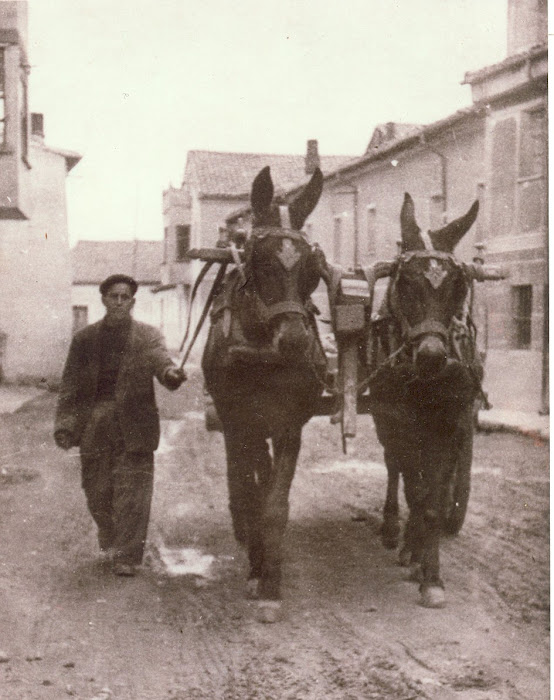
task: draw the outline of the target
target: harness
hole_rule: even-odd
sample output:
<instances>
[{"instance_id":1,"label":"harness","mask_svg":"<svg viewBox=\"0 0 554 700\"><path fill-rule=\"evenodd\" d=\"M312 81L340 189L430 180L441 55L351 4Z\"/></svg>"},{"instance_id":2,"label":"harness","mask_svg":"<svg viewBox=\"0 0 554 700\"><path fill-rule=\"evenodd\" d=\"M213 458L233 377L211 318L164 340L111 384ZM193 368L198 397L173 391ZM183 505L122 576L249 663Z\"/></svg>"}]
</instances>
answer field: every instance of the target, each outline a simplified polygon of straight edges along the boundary
<instances>
[{"instance_id":1,"label":"harness","mask_svg":"<svg viewBox=\"0 0 554 700\"><path fill-rule=\"evenodd\" d=\"M255 289L253 295L260 320L268 324L277 316L285 314L297 314L309 320L310 315L305 305L300 302L289 300L267 305ZM255 240L262 240L268 237L299 242L308 243L307 239L302 233L290 228L290 218L287 206L279 206L281 222L288 225L284 228L273 226L267 226L259 227L253 230L249 245L254 245ZM301 256L295 249L288 248L276 255L278 259L287 272L293 268ZM247 275L244 270L244 266L241 262L241 273L246 281Z\"/></svg>"},{"instance_id":2,"label":"harness","mask_svg":"<svg viewBox=\"0 0 554 700\"><path fill-rule=\"evenodd\" d=\"M217 287L211 315L213 327L218 324L220 338L226 343L213 354L215 346L211 346L208 355L213 361L226 363L243 362L250 364L282 364L284 360L280 353L269 344L254 342L246 338L237 307L240 303L236 295L245 294L252 305L252 312L260 326L268 326L277 316L294 315L303 318L311 339L305 357L298 357L299 361L306 365L322 385L326 364L326 358L322 347L313 313L319 313L309 298L305 303L294 300L286 300L267 305L251 281L252 251L257 242L267 238L284 240L281 250L276 252L276 257L288 275L304 254L297 250L294 242L301 242L315 250L318 246L310 246L304 234L292 229L287 207L280 207L280 219L282 226L261 226L254 229L246 243L244 252L233 246L229 247L234 268L227 277L224 284L213 285Z\"/></svg>"},{"instance_id":3,"label":"harness","mask_svg":"<svg viewBox=\"0 0 554 700\"><path fill-rule=\"evenodd\" d=\"M487 402L477 367L476 346L477 330L471 317L472 291L471 277L465 265L457 261L452 254L426 248L426 250L412 251L403 254L398 257L391 275L391 280L387 290L384 307L377 318L373 320L372 348L369 375L362 383L362 390L368 387L383 368L394 365L403 357L409 359L408 349L424 336L435 336L441 339L445 345L449 358L458 362L471 373L480 395L486 406ZM467 284L467 291L458 312L452 316L449 326L433 319L427 319L415 325L411 325L399 305L397 286L403 267L415 258L447 262L462 272ZM385 358L377 363L379 343L383 347L380 335L376 330L377 324L386 322L383 332L392 333L396 347L390 350ZM425 274L429 282L435 289L439 288L445 276L431 263L429 270Z\"/></svg>"},{"instance_id":4,"label":"harness","mask_svg":"<svg viewBox=\"0 0 554 700\"><path fill-rule=\"evenodd\" d=\"M402 340L404 344L411 345L423 336L438 336L448 347L452 334L452 330L456 316L453 316L449 327L434 319L426 319L416 325L410 325L398 302L397 286L404 266L408 265L414 258L418 258L430 261L430 267L425 276L434 289L438 289L448 274L438 265L438 261L443 261L453 265L455 269L461 271L468 287L468 293L471 286L468 279L464 266L457 261L452 254L427 249L423 251L412 251L399 256L398 263L387 292L387 305L390 313L400 324Z\"/></svg>"}]
</instances>

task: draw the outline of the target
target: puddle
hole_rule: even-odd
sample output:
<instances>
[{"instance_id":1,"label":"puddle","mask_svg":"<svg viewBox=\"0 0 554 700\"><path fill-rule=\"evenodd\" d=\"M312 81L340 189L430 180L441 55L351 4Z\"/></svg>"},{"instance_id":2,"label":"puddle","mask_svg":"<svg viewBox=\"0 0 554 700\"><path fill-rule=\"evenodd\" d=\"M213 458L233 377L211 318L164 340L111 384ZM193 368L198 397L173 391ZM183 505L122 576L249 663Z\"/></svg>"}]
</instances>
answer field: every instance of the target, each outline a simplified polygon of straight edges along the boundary
<instances>
[{"instance_id":1,"label":"puddle","mask_svg":"<svg viewBox=\"0 0 554 700\"><path fill-rule=\"evenodd\" d=\"M188 419L204 421L205 417L205 415L204 411L186 411L188 412L184 413L183 418Z\"/></svg>"},{"instance_id":2,"label":"puddle","mask_svg":"<svg viewBox=\"0 0 554 700\"><path fill-rule=\"evenodd\" d=\"M161 432L159 445L157 450L157 454L165 454L174 450L175 448L174 444L179 434L183 428L183 420L163 420L161 423Z\"/></svg>"},{"instance_id":3,"label":"puddle","mask_svg":"<svg viewBox=\"0 0 554 700\"><path fill-rule=\"evenodd\" d=\"M387 470L384 464L365 460L352 460L338 461L329 464L323 465L313 470L315 473L322 474L355 470L366 471L377 471L382 472Z\"/></svg>"},{"instance_id":4,"label":"puddle","mask_svg":"<svg viewBox=\"0 0 554 700\"><path fill-rule=\"evenodd\" d=\"M205 554L200 550L192 548L187 548L167 547L161 544L158 548L159 556L167 574L170 576L195 576L203 578L213 578L212 568L216 560L215 556L209 554Z\"/></svg>"},{"instance_id":5,"label":"puddle","mask_svg":"<svg viewBox=\"0 0 554 700\"><path fill-rule=\"evenodd\" d=\"M502 473L502 469L499 467L487 467L482 465L474 464L471 469L471 473L477 474L481 473L490 474L494 476L500 476Z\"/></svg>"}]
</instances>

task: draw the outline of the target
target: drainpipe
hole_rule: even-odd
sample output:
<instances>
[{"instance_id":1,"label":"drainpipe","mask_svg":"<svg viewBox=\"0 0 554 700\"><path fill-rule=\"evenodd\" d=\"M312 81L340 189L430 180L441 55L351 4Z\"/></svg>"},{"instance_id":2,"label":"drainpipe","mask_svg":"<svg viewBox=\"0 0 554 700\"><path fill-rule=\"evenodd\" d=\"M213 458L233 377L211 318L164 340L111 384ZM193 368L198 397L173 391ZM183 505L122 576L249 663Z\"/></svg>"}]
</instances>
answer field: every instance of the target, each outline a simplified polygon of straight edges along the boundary
<instances>
[{"instance_id":1,"label":"drainpipe","mask_svg":"<svg viewBox=\"0 0 554 700\"><path fill-rule=\"evenodd\" d=\"M423 132L421 132L419 139L421 145L439 157L441 164L441 190L442 202L443 226L446 222L447 204L447 157L428 143Z\"/></svg>"},{"instance_id":2,"label":"drainpipe","mask_svg":"<svg viewBox=\"0 0 554 700\"><path fill-rule=\"evenodd\" d=\"M359 220L358 222L359 214L359 188L354 186L353 195L353 215L354 237L354 269L358 269L359 265Z\"/></svg>"}]
</instances>

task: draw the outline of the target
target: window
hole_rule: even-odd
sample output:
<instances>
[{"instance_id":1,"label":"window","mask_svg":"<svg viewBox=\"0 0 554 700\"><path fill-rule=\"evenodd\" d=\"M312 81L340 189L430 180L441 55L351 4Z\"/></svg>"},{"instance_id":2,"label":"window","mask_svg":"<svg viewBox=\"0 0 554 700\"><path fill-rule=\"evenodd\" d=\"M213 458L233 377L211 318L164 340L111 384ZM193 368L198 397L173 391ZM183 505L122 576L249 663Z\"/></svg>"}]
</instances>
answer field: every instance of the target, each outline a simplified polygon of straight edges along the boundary
<instances>
[{"instance_id":1,"label":"window","mask_svg":"<svg viewBox=\"0 0 554 700\"><path fill-rule=\"evenodd\" d=\"M5 49L0 47L0 146L4 145L5 141L5 70Z\"/></svg>"},{"instance_id":2,"label":"window","mask_svg":"<svg viewBox=\"0 0 554 700\"><path fill-rule=\"evenodd\" d=\"M517 177L516 162L517 125L514 116L495 123L492 134L493 138L491 160L491 180L490 195L491 199L490 218L491 224L489 234L500 236L512 234L515 215L515 191Z\"/></svg>"},{"instance_id":3,"label":"window","mask_svg":"<svg viewBox=\"0 0 554 700\"><path fill-rule=\"evenodd\" d=\"M546 225L546 184L545 180L547 140L546 113L544 109L521 113L519 152L518 185L519 204L518 213L519 231L522 233L539 230Z\"/></svg>"},{"instance_id":4,"label":"window","mask_svg":"<svg viewBox=\"0 0 554 700\"><path fill-rule=\"evenodd\" d=\"M367 206L367 254L370 256L376 256L377 222L377 215L375 203L372 203Z\"/></svg>"},{"instance_id":5,"label":"window","mask_svg":"<svg viewBox=\"0 0 554 700\"><path fill-rule=\"evenodd\" d=\"M88 306L72 306L73 314L73 334L82 329L88 325Z\"/></svg>"},{"instance_id":6,"label":"window","mask_svg":"<svg viewBox=\"0 0 554 700\"><path fill-rule=\"evenodd\" d=\"M190 249L190 225L176 225L176 262L184 262L188 261L188 253Z\"/></svg>"},{"instance_id":7,"label":"window","mask_svg":"<svg viewBox=\"0 0 554 700\"><path fill-rule=\"evenodd\" d=\"M341 260L342 226L342 220L341 216L337 216L334 218L333 241L333 261L339 265Z\"/></svg>"},{"instance_id":8,"label":"window","mask_svg":"<svg viewBox=\"0 0 554 700\"><path fill-rule=\"evenodd\" d=\"M529 349L531 345L532 296L532 285L519 285L512 287L512 311L513 333L513 347L516 349Z\"/></svg>"}]
</instances>

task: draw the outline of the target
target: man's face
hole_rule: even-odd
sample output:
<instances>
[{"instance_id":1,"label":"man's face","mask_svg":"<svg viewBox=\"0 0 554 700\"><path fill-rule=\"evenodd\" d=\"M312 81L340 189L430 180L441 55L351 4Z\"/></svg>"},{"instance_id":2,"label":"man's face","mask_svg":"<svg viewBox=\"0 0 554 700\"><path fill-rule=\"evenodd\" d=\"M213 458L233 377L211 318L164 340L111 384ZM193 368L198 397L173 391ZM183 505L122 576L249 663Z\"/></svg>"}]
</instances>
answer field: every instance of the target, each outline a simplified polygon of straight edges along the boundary
<instances>
[{"instance_id":1,"label":"man's face","mask_svg":"<svg viewBox=\"0 0 554 700\"><path fill-rule=\"evenodd\" d=\"M130 318L131 312L135 302L130 286L125 283L117 283L112 285L102 297L102 301L106 309L106 318L109 322L118 323Z\"/></svg>"}]
</instances>

